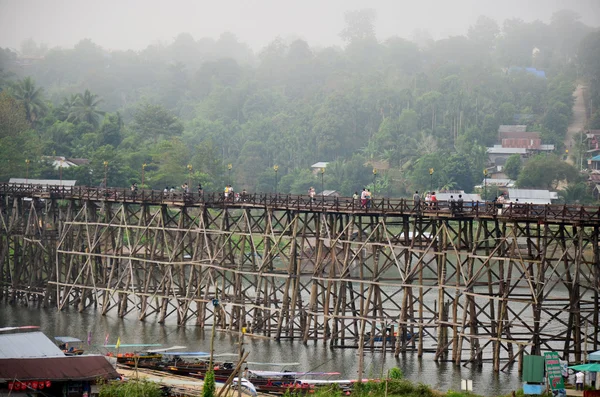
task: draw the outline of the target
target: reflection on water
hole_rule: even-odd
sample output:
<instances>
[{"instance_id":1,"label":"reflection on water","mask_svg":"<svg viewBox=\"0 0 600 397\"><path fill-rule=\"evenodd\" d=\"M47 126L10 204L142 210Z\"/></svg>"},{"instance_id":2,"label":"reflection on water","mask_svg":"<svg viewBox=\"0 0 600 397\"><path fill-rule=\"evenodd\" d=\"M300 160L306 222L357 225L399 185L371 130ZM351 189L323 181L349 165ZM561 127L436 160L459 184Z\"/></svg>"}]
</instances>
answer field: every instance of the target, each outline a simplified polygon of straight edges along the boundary
<instances>
[{"instance_id":1,"label":"reflection on water","mask_svg":"<svg viewBox=\"0 0 600 397\"><path fill-rule=\"evenodd\" d=\"M109 334L109 343L114 344L119 336L122 343L160 343L166 346L177 345L187 346L188 350L209 352L210 346L210 329L204 330L194 326L179 327L173 323L157 324L154 318L148 318L146 322L139 322L135 316L120 319L112 314L101 316L99 312L91 310L82 314L70 308L59 313L55 308L43 309L14 306L0 303L0 326L39 325L48 336L74 336L86 341L88 331L92 331L92 346L87 351L104 353L106 350L102 348L106 335ZM421 382L441 390L460 390L461 378L473 379L475 393L493 396L509 393L519 387L516 365L509 373L493 374L491 363L479 368L456 367L448 362L434 363L432 354L425 354L421 360L414 354L408 353L397 359L388 353L383 361L382 353L373 353L367 352L365 356L365 371L367 376L378 377L388 369L396 366L401 368L407 378L415 382ZM353 378L357 376L358 364L357 349L330 349L327 344L312 342L307 345L298 342L285 341L279 342L255 338L245 338L245 349L250 352L249 361L258 362L300 362L299 366L286 368L292 370L333 371L341 372L343 378ZM237 337L220 331L215 338L215 353L237 353Z\"/></svg>"}]
</instances>

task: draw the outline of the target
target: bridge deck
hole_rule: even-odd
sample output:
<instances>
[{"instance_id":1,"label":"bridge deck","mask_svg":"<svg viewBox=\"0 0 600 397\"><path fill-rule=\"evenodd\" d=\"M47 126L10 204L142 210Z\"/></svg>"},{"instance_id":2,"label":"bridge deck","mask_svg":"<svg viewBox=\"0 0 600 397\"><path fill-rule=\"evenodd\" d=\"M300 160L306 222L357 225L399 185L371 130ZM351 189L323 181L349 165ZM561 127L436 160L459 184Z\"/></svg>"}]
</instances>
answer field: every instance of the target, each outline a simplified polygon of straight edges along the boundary
<instances>
[{"instance_id":1,"label":"bridge deck","mask_svg":"<svg viewBox=\"0 0 600 397\"><path fill-rule=\"evenodd\" d=\"M461 208L446 201L439 201L435 207L426 206L423 202L417 207L413 200L400 198L380 198L373 200L368 209L361 206L360 200L355 200L350 197L327 197L319 196L312 198L307 195L299 195L264 193L247 194L237 199L225 199L224 194L212 192L203 194L174 192L170 193L154 190L140 190L134 193L130 189L120 188L97 188L82 186L67 187L53 186L44 187L28 185L0 184L0 195L5 195L43 199L70 199L92 201L105 201L119 203L221 208L265 208L317 212L329 212L366 215L402 215L432 217L490 219L498 218L504 220L545 222L552 223L574 223L590 225L600 225L600 206L565 205L553 204L544 205L507 203L502 205L489 202L464 202Z\"/></svg>"}]
</instances>

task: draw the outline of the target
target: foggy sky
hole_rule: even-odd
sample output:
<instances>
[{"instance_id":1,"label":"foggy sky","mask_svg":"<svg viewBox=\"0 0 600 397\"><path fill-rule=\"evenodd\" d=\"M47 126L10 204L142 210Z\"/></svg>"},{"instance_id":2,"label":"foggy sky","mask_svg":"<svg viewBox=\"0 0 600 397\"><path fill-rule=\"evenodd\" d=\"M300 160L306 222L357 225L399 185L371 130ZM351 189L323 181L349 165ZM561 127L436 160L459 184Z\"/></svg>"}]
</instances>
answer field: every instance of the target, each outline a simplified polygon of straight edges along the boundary
<instances>
[{"instance_id":1,"label":"foggy sky","mask_svg":"<svg viewBox=\"0 0 600 397\"><path fill-rule=\"evenodd\" d=\"M217 38L222 32L229 31L237 35L240 40L249 44L256 52L278 36L284 39L303 38L312 46L342 45L339 35L344 26L344 11L371 7L377 11L376 32L379 40L395 35L410 39L416 29L425 29L436 39L454 35L466 34L468 28L481 14L491 17L501 24L505 18L517 17L527 21L538 19L548 23L553 12L562 9L571 9L579 13L583 22L592 27L600 27L600 0L341 0L95 0L0 0L0 46L18 50L25 39L32 38L38 43L45 42L51 47L58 46L69 48L82 39L87 38L108 49L130 49L139 50L158 42L169 43L178 33L188 32L196 39L203 37Z\"/></svg>"}]
</instances>

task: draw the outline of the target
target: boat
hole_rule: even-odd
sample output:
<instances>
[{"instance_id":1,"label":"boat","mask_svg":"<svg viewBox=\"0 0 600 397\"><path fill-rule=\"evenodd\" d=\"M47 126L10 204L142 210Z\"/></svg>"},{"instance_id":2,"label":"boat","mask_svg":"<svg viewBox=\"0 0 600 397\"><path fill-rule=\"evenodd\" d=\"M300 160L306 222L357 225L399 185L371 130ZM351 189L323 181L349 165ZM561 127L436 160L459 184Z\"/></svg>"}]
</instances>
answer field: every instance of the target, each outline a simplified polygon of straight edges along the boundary
<instances>
[{"instance_id":1,"label":"boat","mask_svg":"<svg viewBox=\"0 0 600 397\"><path fill-rule=\"evenodd\" d=\"M83 355L84 351L82 347L83 341L79 339L74 337L64 336L57 336L53 338L58 342L58 346L63 352L67 356Z\"/></svg>"},{"instance_id":2,"label":"boat","mask_svg":"<svg viewBox=\"0 0 600 397\"><path fill-rule=\"evenodd\" d=\"M345 380L303 379L308 376L312 377L333 376L340 375L340 372L307 372L277 371L269 371L249 370L245 372L245 377L253 384L258 392L273 394L283 394L288 390L296 394L304 394L313 393L316 387L325 385L338 384L344 391L344 387L350 387L351 381Z\"/></svg>"},{"instance_id":3,"label":"boat","mask_svg":"<svg viewBox=\"0 0 600 397\"><path fill-rule=\"evenodd\" d=\"M106 354L109 357L116 357L118 363L127 365L140 367L140 362L145 363L146 361L161 360L163 355L159 352L155 352L150 349L141 349L130 352L119 353L120 348L135 348L158 347L163 346L160 344L119 344L117 345L105 345L104 348L116 348L118 352L114 353L111 351Z\"/></svg>"}]
</instances>

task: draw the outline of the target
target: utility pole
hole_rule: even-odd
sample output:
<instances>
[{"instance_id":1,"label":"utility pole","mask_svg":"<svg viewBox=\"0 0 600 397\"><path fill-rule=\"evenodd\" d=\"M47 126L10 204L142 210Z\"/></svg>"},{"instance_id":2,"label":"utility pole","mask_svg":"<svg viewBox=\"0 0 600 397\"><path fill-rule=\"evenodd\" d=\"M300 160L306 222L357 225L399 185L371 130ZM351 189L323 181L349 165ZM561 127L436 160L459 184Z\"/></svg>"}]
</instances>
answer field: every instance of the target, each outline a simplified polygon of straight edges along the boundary
<instances>
[{"instance_id":1,"label":"utility pole","mask_svg":"<svg viewBox=\"0 0 600 397\"><path fill-rule=\"evenodd\" d=\"M26 186L28 183L28 173L30 161L31 160L27 159L25 160L26 164Z\"/></svg>"},{"instance_id":2,"label":"utility pole","mask_svg":"<svg viewBox=\"0 0 600 397\"><path fill-rule=\"evenodd\" d=\"M488 172L487 169L485 169L483 170L484 178L484 196L483 200L484 202L487 201L487 176Z\"/></svg>"},{"instance_id":3,"label":"utility pole","mask_svg":"<svg viewBox=\"0 0 600 397\"><path fill-rule=\"evenodd\" d=\"M432 189L433 184L432 179L434 171L434 168L430 168L429 170L430 178L430 194L433 190L433 187Z\"/></svg>"}]
</instances>

